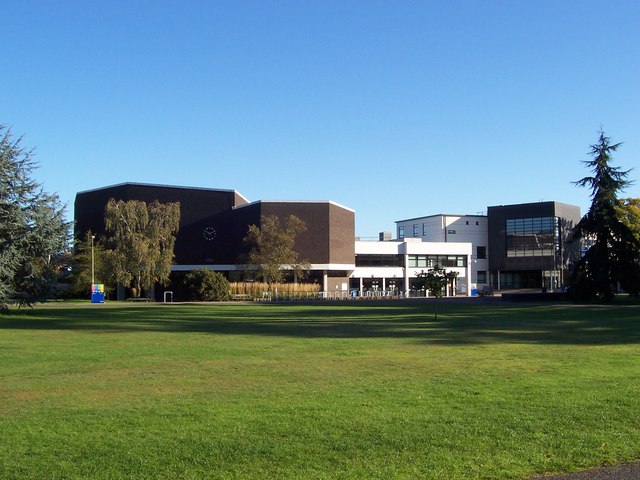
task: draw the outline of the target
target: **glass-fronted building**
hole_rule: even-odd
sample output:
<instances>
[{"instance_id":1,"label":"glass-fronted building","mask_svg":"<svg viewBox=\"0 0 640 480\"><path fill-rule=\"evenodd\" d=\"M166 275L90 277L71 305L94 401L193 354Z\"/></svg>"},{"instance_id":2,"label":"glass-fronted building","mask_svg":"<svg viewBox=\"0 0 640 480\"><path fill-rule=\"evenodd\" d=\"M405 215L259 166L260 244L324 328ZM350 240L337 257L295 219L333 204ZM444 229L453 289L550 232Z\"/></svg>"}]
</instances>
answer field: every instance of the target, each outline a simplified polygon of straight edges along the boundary
<instances>
[{"instance_id":1,"label":"glass-fronted building","mask_svg":"<svg viewBox=\"0 0 640 480\"><path fill-rule=\"evenodd\" d=\"M539 202L533 203L487 207L490 282L497 290L531 288L554 290L562 287L571 264L579 253L579 247L567 242L573 228L581 219L579 207L555 202Z\"/></svg>"}]
</instances>

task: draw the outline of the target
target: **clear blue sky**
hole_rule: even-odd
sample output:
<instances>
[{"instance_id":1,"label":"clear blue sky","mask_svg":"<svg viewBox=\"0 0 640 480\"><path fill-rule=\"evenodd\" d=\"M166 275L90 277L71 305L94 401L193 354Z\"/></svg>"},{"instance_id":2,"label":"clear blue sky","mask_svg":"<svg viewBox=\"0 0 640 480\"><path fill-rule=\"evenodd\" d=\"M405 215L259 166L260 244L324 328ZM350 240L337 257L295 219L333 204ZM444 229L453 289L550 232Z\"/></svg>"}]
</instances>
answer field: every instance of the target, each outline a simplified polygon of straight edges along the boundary
<instances>
[{"instance_id":1,"label":"clear blue sky","mask_svg":"<svg viewBox=\"0 0 640 480\"><path fill-rule=\"evenodd\" d=\"M395 227L393 221L432 213L483 213L488 205L553 200L589 207L589 192L570 183L590 173L581 164L601 127L615 141L625 142L613 162L626 169L640 166L640 1L606 1L332 1L0 0L1 29L0 120L36 149L37 178L49 192L58 192L72 218L75 192L128 181L238 190L251 200L333 200L356 210L356 235L367 237ZM623 194L640 198L639 182ZM630 176L640 181L639 167Z\"/></svg>"}]
</instances>

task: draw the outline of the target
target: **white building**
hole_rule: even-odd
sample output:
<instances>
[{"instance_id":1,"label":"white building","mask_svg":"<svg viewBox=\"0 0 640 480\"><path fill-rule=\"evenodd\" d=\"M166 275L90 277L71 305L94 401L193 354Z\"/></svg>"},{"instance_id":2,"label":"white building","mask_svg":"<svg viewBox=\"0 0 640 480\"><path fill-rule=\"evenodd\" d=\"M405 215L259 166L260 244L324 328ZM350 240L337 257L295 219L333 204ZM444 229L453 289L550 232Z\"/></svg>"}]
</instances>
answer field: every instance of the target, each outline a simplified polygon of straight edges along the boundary
<instances>
[{"instance_id":1,"label":"white building","mask_svg":"<svg viewBox=\"0 0 640 480\"><path fill-rule=\"evenodd\" d=\"M459 215L439 214L396 221L397 240L420 239L424 242L465 243L470 243L472 247L472 253L470 262L472 279L470 289L480 289L489 284L488 236L488 219L486 215Z\"/></svg>"},{"instance_id":2,"label":"white building","mask_svg":"<svg viewBox=\"0 0 640 480\"><path fill-rule=\"evenodd\" d=\"M350 277L350 289L359 291L361 295L365 295L369 292L410 292L412 288L412 283L419 273L437 265L442 267L449 271L454 271L458 273L454 294L471 295L472 283L472 244L468 242L426 242L418 238L407 238L403 240L391 241L356 241L355 248L356 257L355 262L356 267Z\"/></svg>"}]
</instances>

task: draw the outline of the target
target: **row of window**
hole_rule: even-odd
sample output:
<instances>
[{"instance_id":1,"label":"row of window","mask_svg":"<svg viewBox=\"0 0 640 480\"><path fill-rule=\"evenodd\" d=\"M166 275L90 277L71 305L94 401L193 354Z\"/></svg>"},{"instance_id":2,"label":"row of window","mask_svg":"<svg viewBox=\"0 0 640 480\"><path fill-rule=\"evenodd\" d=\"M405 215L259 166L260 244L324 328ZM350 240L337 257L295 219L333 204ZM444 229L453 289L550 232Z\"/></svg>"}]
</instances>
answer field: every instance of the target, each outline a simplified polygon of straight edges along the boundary
<instances>
[{"instance_id":1,"label":"row of window","mask_svg":"<svg viewBox=\"0 0 640 480\"><path fill-rule=\"evenodd\" d=\"M409 255L407 262L408 268L432 268L436 266L443 267L467 267L467 257L463 255ZM404 255L366 254L358 254L355 258L355 263L357 267L404 267Z\"/></svg>"},{"instance_id":2,"label":"row of window","mask_svg":"<svg viewBox=\"0 0 640 480\"><path fill-rule=\"evenodd\" d=\"M368 267L372 266L379 267L404 267L404 255L380 254L357 254L355 258L355 265L358 267Z\"/></svg>"},{"instance_id":3,"label":"row of window","mask_svg":"<svg viewBox=\"0 0 640 480\"><path fill-rule=\"evenodd\" d=\"M467 267L467 257L463 255L408 255L408 267L420 268L447 267Z\"/></svg>"},{"instance_id":4,"label":"row of window","mask_svg":"<svg viewBox=\"0 0 640 480\"><path fill-rule=\"evenodd\" d=\"M532 218L510 219L506 220L506 253L507 257L518 257L551 256L559 252L560 246L559 220L558 217L536 217Z\"/></svg>"}]
</instances>

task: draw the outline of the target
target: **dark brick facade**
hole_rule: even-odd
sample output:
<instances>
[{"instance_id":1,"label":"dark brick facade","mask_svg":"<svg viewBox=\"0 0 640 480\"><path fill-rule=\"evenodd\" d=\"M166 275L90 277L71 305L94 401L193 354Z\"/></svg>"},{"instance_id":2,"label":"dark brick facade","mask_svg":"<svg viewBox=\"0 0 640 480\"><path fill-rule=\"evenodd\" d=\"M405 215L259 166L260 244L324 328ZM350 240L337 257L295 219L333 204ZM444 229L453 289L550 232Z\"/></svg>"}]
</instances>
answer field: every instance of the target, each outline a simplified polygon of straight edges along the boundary
<instances>
[{"instance_id":1,"label":"dark brick facade","mask_svg":"<svg viewBox=\"0 0 640 480\"><path fill-rule=\"evenodd\" d=\"M221 190L128 183L77 193L75 203L75 238L82 238L88 229L100 236L104 233L104 209L109 199L171 202L180 202L181 208L180 230L177 235L175 251L177 265L232 265L243 263L243 257L249 249L243 241L251 224L260 225L263 216L274 215L282 219L292 214L301 218L307 226L307 231L299 235L296 242L296 249L302 258L313 264L353 264L355 260L355 215L353 211L331 202L271 202L261 201L250 203L238 193L232 190Z\"/></svg>"},{"instance_id":2,"label":"dark brick facade","mask_svg":"<svg viewBox=\"0 0 640 480\"><path fill-rule=\"evenodd\" d=\"M181 219L176 241L175 254L177 263L194 264L206 263L205 260L210 257L209 242L203 236L204 227L222 224L226 215L233 207L248 203L237 191L223 190L126 183L118 185L77 193L75 201L75 238L82 238L88 229L99 236L104 234L104 209L109 199L124 200L139 200L149 203L157 200L162 203L180 202Z\"/></svg>"}]
</instances>

